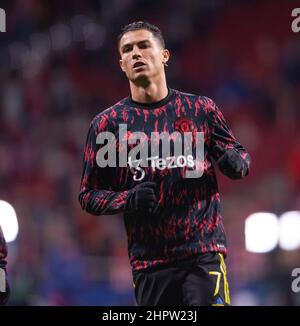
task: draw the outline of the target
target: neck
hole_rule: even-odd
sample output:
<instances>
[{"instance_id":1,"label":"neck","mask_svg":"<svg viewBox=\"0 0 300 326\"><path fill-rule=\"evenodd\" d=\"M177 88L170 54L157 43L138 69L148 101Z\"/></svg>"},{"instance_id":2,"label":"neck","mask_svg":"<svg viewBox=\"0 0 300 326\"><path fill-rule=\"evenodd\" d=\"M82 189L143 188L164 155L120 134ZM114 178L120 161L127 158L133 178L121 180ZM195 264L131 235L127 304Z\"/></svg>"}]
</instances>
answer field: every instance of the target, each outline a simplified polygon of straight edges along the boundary
<instances>
[{"instance_id":1,"label":"neck","mask_svg":"<svg viewBox=\"0 0 300 326\"><path fill-rule=\"evenodd\" d=\"M152 103L160 101L165 98L168 94L168 90L165 77L158 82L151 82L146 84L148 85L137 85L130 81L130 88L132 100L136 102L143 103Z\"/></svg>"}]
</instances>

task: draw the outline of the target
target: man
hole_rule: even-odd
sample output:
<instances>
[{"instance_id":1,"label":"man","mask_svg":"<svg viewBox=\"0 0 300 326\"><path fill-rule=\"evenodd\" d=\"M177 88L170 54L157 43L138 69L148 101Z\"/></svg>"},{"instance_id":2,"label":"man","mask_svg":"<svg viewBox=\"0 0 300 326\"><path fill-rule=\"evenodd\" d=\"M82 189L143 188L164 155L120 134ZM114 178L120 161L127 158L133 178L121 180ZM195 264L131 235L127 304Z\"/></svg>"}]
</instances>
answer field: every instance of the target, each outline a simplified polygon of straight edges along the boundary
<instances>
[{"instance_id":1,"label":"man","mask_svg":"<svg viewBox=\"0 0 300 326\"><path fill-rule=\"evenodd\" d=\"M240 179L248 174L250 158L247 152L236 140L215 103L207 97L184 93L168 88L164 68L171 55L165 47L163 36L157 27L146 22L135 22L124 27L119 37L120 67L129 79L130 96L124 99L97 115L90 125L84 154L83 171L79 199L82 208L88 212L95 215L123 213L128 239L128 249L133 275L137 305L230 305L229 292L224 259L226 252L226 242L220 210L220 198L212 158L216 161L221 171L231 179ZM192 160L182 154L180 158L173 155L179 141L177 136L186 134L189 141L183 142L192 155ZM170 144L171 154L167 157L163 157L158 133L164 133L175 141ZM202 156L195 159L196 147L195 140L200 139L202 134ZM187 177L187 172L191 172L194 167L195 177ZM116 167L112 164L118 156ZM137 155L135 145L140 149ZM127 157L124 166L124 152ZM117 153L112 152L115 146ZM145 160L145 152L149 156Z\"/></svg>"},{"instance_id":2,"label":"man","mask_svg":"<svg viewBox=\"0 0 300 326\"><path fill-rule=\"evenodd\" d=\"M8 300L9 294L9 290L8 283L6 275L6 264L7 248L6 244L2 230L0 225L0 306L6 304Z\"/></svg>"}]
</instances>

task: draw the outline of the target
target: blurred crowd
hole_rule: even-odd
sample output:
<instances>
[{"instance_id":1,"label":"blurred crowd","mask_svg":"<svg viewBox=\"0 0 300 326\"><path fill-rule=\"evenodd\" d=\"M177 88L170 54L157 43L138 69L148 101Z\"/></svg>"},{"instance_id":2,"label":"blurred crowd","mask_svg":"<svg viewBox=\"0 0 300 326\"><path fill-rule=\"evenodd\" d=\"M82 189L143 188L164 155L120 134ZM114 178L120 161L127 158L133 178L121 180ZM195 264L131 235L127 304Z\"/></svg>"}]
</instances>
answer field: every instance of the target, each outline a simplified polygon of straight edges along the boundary
<instances>
[{"instance_id":1,"label":"blurred crowd","mask_svg":"<svg viewBox=\"0 0 300 326\"><path fill-rule=\"evenodd\" d=\"M89 124L93 116L129 94L128 82L119 67L116 38L122 26L133 21L144 19L161 27L171 54L167 75L169 86L186 92L205 95L214 99L224 114L235 135L251 154L253 163L250 176L242 181L233 181L219 175L223 214L229 244L228 269L233 304L273 305L284 304L300 305L300 296L291 292L291 270L300 264L300 252L276 250L267 254L255 254L246 252L244 242L244 219L252 213L259 211L273 212L278 215L290 210L300 210L300 35L291 31L291 10L298 5L292 1L226 1L166 0L162 1L136 0L77 0L73 1L1 0L1 6L7 12L7 32L0 35L0 199L8 201L16 209L20 230L17 240L9 244L9 276L11 280L12 295L10 305L134 305L134 298L122 216L95 217L82 212L77 200L78 194L84 145Z\"/></svg>"}]
</instances>

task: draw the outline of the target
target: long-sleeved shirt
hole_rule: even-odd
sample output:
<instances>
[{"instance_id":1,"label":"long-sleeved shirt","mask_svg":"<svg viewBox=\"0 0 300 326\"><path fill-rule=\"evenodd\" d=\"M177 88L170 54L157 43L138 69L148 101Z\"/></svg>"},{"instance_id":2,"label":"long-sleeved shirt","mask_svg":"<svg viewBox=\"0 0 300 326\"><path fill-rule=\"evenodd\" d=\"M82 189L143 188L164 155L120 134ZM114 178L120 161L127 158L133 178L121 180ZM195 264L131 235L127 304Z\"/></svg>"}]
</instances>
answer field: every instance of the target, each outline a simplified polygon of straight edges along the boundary
<instances>
[{"instance_id":1,"label":"long-sleeved shirt","mask_svg":"<svg viewBox=\"0 0 300 326\"><path fill-rule=\"evenodd\" d=\"M79 198L82 208L93 215L107 215L123 212L128 241L128 250L132 271L144 270L211 251L226 253L226 239L220 209L220 197L212 157L216 162L220 157L220 153L214 149L217 145L226 150L233 148L238 152L243 168L238 175L227 175L233 179L242 178L248 174L250 163L250 156L236 139L227 124L221 112L212 100L204 96L199 96L169 89L168 97L156 103L143 104L133 101L131 97L125 98L96 116L92 121L89 129L84 152L83 168ZM129 165L120 166L121 158L117 159L116 167L100 167L99 160L102 148L110 149L112 154L115 145L117 158L121 152L128 154L139 143L151 156L150 149L160 139L150 134L154 132L160 133L165 132L171 135L175 132L182 134L189 131L193 140L190 150L192 150L195 167L202 168L203 176L195 178L186 178L186 171L193 166L187 167L187 159L181 159L181 165L175 168L165 161L155 162L153 167L150 160L148 167L142 167L143 174ZM157 205L153 213L139 212L134 213L126 209L127 199L131 196L132 190L139 182L154 181L157 185ZM201 160L196 159L197 132L203 135L204 148ZM99 144L99 133L110 132L114 137L112 142ZM133 137L140 138L136 144L129 144ZM127 132L122 134L120 125L126 125ZM114 162L114 154L106 157L110 162ZM171 158L175 147L171 141ZM133 132L142 132L139 137ZM162 152L160 148L159 159Z\"/></svg>"}]
</instances>

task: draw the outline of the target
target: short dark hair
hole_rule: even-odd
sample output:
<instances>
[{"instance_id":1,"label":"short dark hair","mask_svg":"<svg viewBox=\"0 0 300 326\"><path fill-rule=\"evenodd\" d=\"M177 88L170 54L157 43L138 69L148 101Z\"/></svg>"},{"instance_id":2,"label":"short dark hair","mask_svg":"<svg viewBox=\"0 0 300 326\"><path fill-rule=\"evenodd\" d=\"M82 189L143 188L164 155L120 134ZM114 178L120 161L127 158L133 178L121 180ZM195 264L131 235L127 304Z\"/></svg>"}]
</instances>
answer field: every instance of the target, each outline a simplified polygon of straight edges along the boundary
<instances>
[{"instance_id":1,"label":"short dark hair","mask_svg":"<svg viewBox=\"0 0 300 326\"><path fill-rule=\"evenodd\" d=\"M165 48L165 41L161 31L158 27L146 21L137 21L139 22L134 22L124 26L121 30L121 32L118 37L118 44L119 46L120 40L123 36L125 34L128 32L133 31L144 29L150 31L154 36L154 37L158 38L163 48Z\"/></svg>"}]
</instances>

